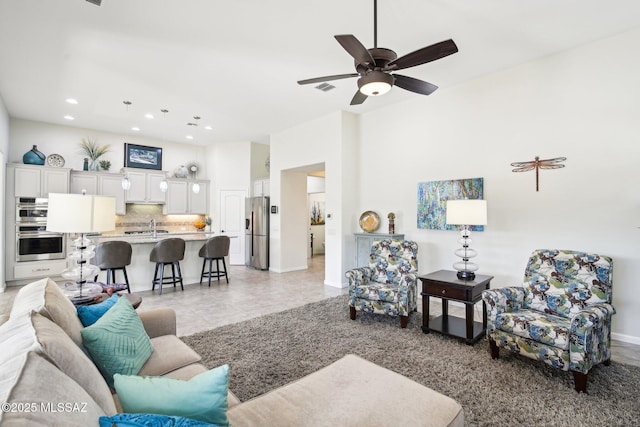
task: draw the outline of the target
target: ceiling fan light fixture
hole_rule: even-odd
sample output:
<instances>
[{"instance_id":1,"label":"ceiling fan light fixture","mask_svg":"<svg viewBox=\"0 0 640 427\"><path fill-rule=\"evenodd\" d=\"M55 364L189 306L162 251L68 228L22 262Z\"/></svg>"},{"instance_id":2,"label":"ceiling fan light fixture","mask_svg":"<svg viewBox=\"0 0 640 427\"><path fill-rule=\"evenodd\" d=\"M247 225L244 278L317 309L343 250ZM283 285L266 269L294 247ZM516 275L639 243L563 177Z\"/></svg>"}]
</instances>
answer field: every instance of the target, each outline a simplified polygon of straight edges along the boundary
<instances>
[{"instance_id":1,"label":"ceiling fan light fixture","mask_svg":"<svg viewBox=\"0 0 640 427\"><path fill-rule=\"evenodd\" d=\"M393 76L381 71L373 71L358 79L358 85L360 92L367 96L378 96L387 93L391 88L393 86L394 80Z\"/></svg>"}]
</instances>

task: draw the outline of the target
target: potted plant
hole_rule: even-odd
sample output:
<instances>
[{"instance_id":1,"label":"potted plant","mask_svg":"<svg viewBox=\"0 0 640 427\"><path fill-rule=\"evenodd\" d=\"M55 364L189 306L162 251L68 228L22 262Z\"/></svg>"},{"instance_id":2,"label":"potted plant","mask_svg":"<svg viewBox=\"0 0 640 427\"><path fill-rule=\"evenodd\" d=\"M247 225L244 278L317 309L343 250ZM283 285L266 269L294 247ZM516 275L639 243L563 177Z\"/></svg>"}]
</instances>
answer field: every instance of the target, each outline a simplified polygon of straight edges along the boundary
<instances>
[{"instance_id":1,"label":"potted plant","mask_svg":"<svg viewBox=\"0 0 640 427\"><path fill-rule=\"evenodd\" d=\"M110 169L111 163L109 160L101 160L99 163L101 169L107 171Z\"/></svg>"},{"instance_id":2,"label":"potted plant","mask_svg":"<svg viewBox=\"0 0 640 427\"><path fill-rule=\"evenodd\" d=\"M89 158L89 162L88 171L99 171L99 164L98 159L103 155L109 150L110 146L109 144L103 146L99 146L96 141L89 138L85 139L82 139L81 145L82 153Z\"/></svg>"}]
</instances>

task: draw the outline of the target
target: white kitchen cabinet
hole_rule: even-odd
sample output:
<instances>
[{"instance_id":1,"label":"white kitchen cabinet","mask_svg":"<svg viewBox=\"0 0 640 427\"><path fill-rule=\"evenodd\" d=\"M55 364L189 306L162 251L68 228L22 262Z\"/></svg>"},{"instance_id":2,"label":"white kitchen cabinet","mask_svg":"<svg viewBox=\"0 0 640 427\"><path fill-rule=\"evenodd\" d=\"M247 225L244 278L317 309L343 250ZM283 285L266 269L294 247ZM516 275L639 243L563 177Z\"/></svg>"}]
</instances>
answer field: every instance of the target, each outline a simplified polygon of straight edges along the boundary
<instances>
[{"instance_id":1,"label":"white kitchen cabinet","mask_svg":"<svg viewBox=\"0 0 640 427\"><path fill-rule=\"evenodd\" d=\"M122 182L123 174L100 174L98 177L98 193L99 195L115 197L115 201L116 215L126 215L125 193L122 187Z\"/></svg>"},{"instance_id":2,"label":"white kitchen cabinet","mask_svg":"<svg viewBox=\"0 0 640 427\"><path fill-rule=\"evenodd\" d=\"M208 191L209 181L205 180L187 180L186 179L168 179L167 201L165 205L164 214L208 214ZM193 192L193 184L198 184L200 188L198 193Z\"/></svg>"},{"instance_id":3,"label":"white kitchen cabinet","mask_svg":"<svg viewBox=\"0 0 640 427\"><path fill-rule=\"evenodd\" d=\"M166 214L184 214L188 213L188 182L183 179L168 179L167 201L166 202L164 212Z\"/></svg>"},{"instance_id":4,"label":"white kitchen cabinet","mask_svg":"<svg viewBox=\"0 0 640 427\"><path fill-rule=\"evenodd\" d=\"M201 180L196 181L189 181L189 185L188 198L188 209L190 214L208 214L209 210L208 196L209 192L209 181ZM192 192L193 184L197 184L201 187L198 193Z\"/></svg>"},{"instance_id":5,"label":"white kitchen cabinet","mask_svg":"<svg viewBox=\"0 0 640 427\"><path fill-rule=\"evenodd\" d=\"M13 175L14 191L14 196L19 197L46 198L50 192L55 193L69 193L70 168L49 167L33 165L12 164L8 164L7 169Z\"/></svg>"},{"instance_id":6,"label":"white kitchen cabinet","mask_svg":"<svg viewBox=\"0 0 640 427\"><path fill-rule=\"evenodd\" d=\"M86 191L86 194L93 195L98 195L98 177L97 173L73 171L70 178L70 188L69 192L75 194L82 194L83 191Z\"/></svg>"},{"instance_id":7,"label":"white kitchen cabinet","mask_svg":"<svg viewBox=\"0 0 640 427\"><path fill-rule=\"evenodd\" d=\"M261 196L270 196L270 183L269 179L262 179L254 181L253 190L253 195L254 197Z\"/></svg>"},{"instance_id":8,"label":"white kitchen cabinet","mask_svg":"<svg viewBox=\"0 0 640 427\"><path fill-rule=\"evenodd\" d=\"M129 179L131 185L130 189L126 191L125 200L128 203L153 203L164 204L166 201L166 194L160 190L160 183L164 180L166 176L164 172L146 172L134 171L125 168L124 173Z\"/></svg>"},{"instance_id":9,"label":"white kitchen cabinet","mask_svg":"<svg viewBox=\"0 0 640 427\"><path fill-rule=\"evenodd\" d=\"M70 193L78 194L82 194L83 190L86 190L86 194L109 196L115 197L117 215L126 215L125 193L122 187L122 182L123 174L116 174L104 172L94 172L74 171L71 173L70 188Z\"/></svg>"},{"instance_id":10,"label":"white kitchen cabinet","mask_svg":"<svg viewBox=\"0 0 640 427\"><path fill-rule=\"evenodd\" d=\"M13 280L27 279L59 276L67 267L67 260L62 259L60 260L51 260L43 261L23 262L15 263L13 269Z\"/></svg>"}]
</instances>

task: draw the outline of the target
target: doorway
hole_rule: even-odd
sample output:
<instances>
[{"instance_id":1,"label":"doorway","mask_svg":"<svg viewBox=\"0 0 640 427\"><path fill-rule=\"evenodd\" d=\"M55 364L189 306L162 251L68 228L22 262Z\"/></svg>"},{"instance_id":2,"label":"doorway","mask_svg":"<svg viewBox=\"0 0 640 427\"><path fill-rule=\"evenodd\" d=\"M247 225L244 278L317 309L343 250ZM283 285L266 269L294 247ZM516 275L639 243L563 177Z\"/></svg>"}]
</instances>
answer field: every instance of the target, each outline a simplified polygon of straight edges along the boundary
<instances>
[{"instance_id":1,"label":"doorway","mask_svg":"<svg viewBox=\"0 0 640 427\"><path fill-rule=\"evenodd\" d=\"M291 271L310 268L311 226L311 214L309 206L309 193L324 193L325 167L324 162L290 169L282 170L280 186L280 197L281 207L279 220L283 223L280 232L281 251L285 260L282 264L282 271ZM316 180L322 183L321 187L312 188L308 182ZM324 257L318 256L313 265L318 266L317 261L324 261ZM318 244L323 246L314 239L314 246ZM326 268L322 267L326 273Z\"/></svg>"}]
</instances>

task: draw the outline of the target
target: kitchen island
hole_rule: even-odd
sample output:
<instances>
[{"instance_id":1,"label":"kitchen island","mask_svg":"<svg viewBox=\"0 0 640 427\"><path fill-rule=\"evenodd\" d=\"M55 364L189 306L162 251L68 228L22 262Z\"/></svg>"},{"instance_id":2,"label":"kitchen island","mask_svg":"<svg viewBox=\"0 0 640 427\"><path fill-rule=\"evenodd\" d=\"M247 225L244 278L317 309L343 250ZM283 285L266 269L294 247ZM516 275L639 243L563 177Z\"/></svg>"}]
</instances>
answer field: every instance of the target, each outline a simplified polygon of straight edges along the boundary
<instances>
[{"instance_id":1,"label":"kitchen island","mask_svg":"<svg viewBox=\"0 0 640 427\"><path fill-rule=\"evenodd\" d=\"M199 250L207 239L213 236L215 232L175 232L155 233L149 232L137 234L106 234L99 236L92 236L91 239L94 244L98 244L102 242L118 240L130 243L132 247L132 260L130 265L126 267L130 285L131 292L148 291L152 289L152 282L155 264L149 261L149 255L153 247L158 241L169 238L182 238L185 242L185 251L184 258L180 263L184 285L199 283L203 260L198 255ZM116 278L117 282L125 282L121 272L117 272ZM99 281L106 282L105 272L100 272ZM172 285L163 287L163 295L166 291L171 292ZM165 269L165 275L169 274ZM179 290L179 285L175 288Z\"/></svg>"}]
</instances>

